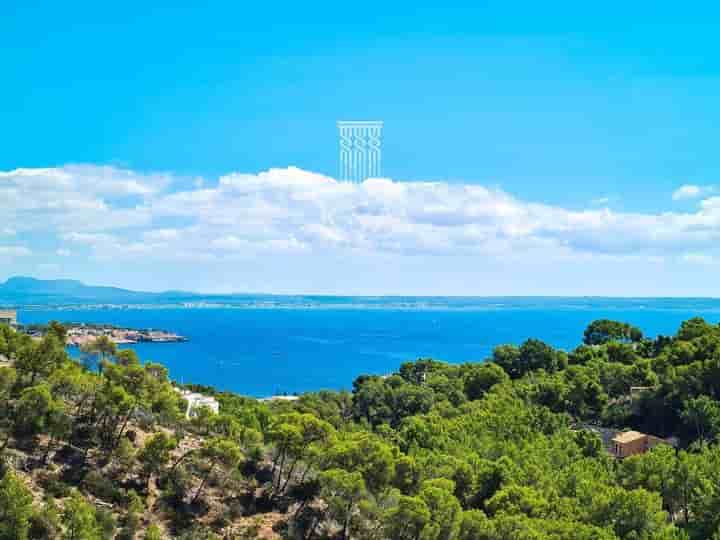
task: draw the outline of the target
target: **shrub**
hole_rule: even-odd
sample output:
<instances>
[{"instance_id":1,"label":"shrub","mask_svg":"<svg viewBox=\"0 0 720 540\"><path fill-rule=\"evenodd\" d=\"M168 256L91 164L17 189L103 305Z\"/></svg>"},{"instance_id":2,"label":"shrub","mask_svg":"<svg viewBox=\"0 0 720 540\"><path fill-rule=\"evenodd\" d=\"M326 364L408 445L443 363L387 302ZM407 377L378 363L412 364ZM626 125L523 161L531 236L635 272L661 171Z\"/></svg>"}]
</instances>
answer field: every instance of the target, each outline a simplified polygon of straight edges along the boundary
<instances>
[{"instance_id":1,"label":"shrub","mask_svg":"<svg viewBox=\"0 0 720 540\"><path fill-rule=\"evenodd\" d=\"M64 498L70 495L71 486L61 480L57 474L49 474L39 477L39 485L44 488L46 498Z\"/></svg>"},{"instance_id":2,"label":"shrub","mask_svg":"<svg viewBox=\"0 0 720 540\"><path fill-rule=\"evenodd\" d=\"M90 471L85 477L83 482L86 489L96 497L103 500L119 504L123 502L125 498L123 493L112 480L105 477L97 471Z\"/></svg>"}]
</instances>

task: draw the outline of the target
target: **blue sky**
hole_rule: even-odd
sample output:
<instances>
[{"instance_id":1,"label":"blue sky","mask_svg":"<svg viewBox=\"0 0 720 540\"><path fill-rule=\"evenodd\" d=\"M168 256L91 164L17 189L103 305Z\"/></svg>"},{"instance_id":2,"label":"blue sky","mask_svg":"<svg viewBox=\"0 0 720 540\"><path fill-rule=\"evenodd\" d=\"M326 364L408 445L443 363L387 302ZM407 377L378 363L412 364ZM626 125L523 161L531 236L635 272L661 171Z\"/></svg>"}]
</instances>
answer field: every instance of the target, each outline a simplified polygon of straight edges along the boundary
<instances>
[{"instance_id":1,"label":"blue sky","mask_svg":"<svg viewBox=\"0 0 720 540\"><path fill-rule=\"evenodd\" d=\"M716 239L720 230L720 151L720 54L716 35L719 7L709 3L604 3L601 7L568 2L364 3L361 7L332 2L292 3L207 2L205 6L176 7L177 2L124 2L113 7L97 2L13 2L3 2L0 38L0 188L8 224L0 229L0 278L19 273L50 277L69 277L136 288L387 294L574 294L718 296ZM380 119L385 121L384 175L393 181L349 190L330 184L337 170L337 119Z\"/></svg>"}]
</instances>

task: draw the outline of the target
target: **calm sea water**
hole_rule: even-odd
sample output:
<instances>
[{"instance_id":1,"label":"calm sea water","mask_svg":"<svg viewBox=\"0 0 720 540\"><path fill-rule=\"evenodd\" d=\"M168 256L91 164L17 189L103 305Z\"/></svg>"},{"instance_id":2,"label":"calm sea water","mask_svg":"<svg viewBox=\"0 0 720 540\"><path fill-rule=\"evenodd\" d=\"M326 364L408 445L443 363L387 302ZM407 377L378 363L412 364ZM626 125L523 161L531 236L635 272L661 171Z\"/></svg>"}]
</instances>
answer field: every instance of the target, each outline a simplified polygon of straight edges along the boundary
<instances>
[{"instance_id":1,"label":"calm sea water","mask_svg":"<svg viewBox=\"0 0 720 540\"><path fill-rule=\"evenodd\" d=\"M351 389L352 381L360 374L385 374L396 370L402 362L425 356L456 363L484 360L496 344L519 343L529 337L537 337L557 347L572 349L579 343L586 325L596 318L612 318L638 325L649 335L674 333L682 320L699 315L714 323L720 322L720 300L696 299L497 299L323 299L313 298L298 302L228 308L78 309L20 309L19 318L22 323L45 322L51 320L102 323L139 328L159 328L179 333L189 338L190 342L167 344L140 344L132 346L142 359L164 363L174 380L198 383L257 397L285 392L289 393L328 389Z\"/></svg>"}]
</instances>

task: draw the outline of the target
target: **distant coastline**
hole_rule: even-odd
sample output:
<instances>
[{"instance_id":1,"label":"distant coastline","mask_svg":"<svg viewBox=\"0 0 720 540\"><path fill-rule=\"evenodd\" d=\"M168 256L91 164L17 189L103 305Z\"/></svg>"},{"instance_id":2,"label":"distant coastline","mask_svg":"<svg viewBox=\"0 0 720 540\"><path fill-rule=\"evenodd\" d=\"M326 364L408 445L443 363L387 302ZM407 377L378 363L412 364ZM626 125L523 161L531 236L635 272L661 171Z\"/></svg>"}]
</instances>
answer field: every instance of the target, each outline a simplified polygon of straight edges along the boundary
<instances>
[{"instance_id":1,"label":"distant coastline","mask_svg":"<svg viewBox=\"0 0 720 540\"><path fill-rule=\"evenodd\" d=\"M140 329L121 327L110 324L65 322L60 322L66 331L66 346L73 347L83 347L92 343L99 338L104 336L117 345L129 345L143 343L174 343L187 342L188 338L173 332L157 329ZM22 325L18 327L20 331L38 339L47 333L48 325L36 324Z\"/></svg>"},{"instance_id":2,"label":"distant coastline","mask_svg":"<svg viewBox=\"0 0 720 540\"><path fill-rule=\"evenodd\" d=\"M578 310L603 308L611 311L631 309L720 311L720 298L679 298L667 297L645 298L585 297L412 297L386 296L382 297L346 296L306 296L258 295L239 298L228 301L166 302L120 303L0 303L0 308L8 308L26 311L41 311L49 309L58 311L149 310L219 310L223 309L256 310L278 309L283 310L383 310L412 311L483 311L503 309L531 309L544 308Z\"/></svg>"},{"instance_id":3,"label":"distant coastline","mask_svg":"<svg viewBox=\"0 0 720 540\"><path fill-rule=\"evenodd\" d=\"M0 307L28 310L54 309L58 310L147 309L385 309L408 310L472 310L547 307L573 309L602 306L611 309L642 308L651 304L654 309L686 309L691 308L720 309L720 298L665 297L541 296L477 296L339 295L248 293L206 294L181 291L143 292L103 286L90 286L73 280L42 280L26 277L14 277L0 284Z\"/></svg>"}]
</instances>

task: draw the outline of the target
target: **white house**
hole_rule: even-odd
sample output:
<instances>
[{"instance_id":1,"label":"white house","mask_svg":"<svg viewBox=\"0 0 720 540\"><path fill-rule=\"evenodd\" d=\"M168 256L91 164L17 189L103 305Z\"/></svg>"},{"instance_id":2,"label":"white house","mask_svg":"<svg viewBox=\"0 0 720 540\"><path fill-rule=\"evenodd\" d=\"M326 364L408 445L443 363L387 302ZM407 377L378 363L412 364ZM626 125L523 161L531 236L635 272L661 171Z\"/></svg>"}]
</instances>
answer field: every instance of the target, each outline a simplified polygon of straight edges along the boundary
<instances>
[{"instance_id":1,"label":"white house","mask_svg":"<svg viewBox=\"0 0 720 540\"><path fill-rule=\"evenodd\" d=\"M176 388L182 397L182 398L186 400L188 404L186 411L186 418L189 419L197 414L197 410L201 407L208 407L213 413L218 414L219 412L219 402L214 397L208 396L202 394Z\"/></svg>"}]
</instances>

